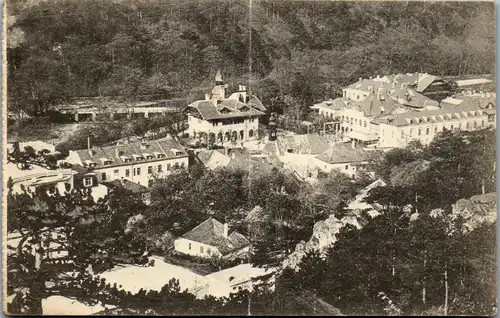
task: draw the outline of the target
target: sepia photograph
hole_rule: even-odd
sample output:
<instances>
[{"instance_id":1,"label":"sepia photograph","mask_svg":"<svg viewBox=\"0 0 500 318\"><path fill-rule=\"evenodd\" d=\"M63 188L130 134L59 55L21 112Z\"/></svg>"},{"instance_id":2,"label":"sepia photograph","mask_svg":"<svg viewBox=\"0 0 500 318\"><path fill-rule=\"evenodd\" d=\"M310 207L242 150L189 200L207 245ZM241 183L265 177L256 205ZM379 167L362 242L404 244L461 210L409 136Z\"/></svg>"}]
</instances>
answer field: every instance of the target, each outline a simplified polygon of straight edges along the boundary
<instances>
[{"instance_id":1,"label":"sepia photograph","mask_svg":"<svg viewBox=\"0 0 500 318\"><path fill-rule=\"evenodd\" d=\"M490 1L199 0L3 0L3 91L2 124L3 313L18 316L70 315L223 316L489 316L497 314L496 73L496 2Z\"/></svg>"}]
</instances>

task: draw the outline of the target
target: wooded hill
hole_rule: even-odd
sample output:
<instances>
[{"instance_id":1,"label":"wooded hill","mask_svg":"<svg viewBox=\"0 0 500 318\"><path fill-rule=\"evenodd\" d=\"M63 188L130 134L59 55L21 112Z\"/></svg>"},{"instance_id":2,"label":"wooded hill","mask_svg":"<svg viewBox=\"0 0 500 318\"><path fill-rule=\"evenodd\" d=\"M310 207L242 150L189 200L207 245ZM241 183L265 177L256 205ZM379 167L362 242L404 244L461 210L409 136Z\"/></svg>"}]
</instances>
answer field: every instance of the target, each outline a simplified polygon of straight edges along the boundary
<instances>
[{"instance_id":1,"label":"wooded hill","mask_svg":"<svg viewBox=\"0 0 500 318\"><path fill-rule=\"evenodd\" d=\"M162 94L166 97L199 98L211 87L217 69L221 69L226 81L232 85L248 82L249 56L251 52L252 90L272 109L286 108L285 97L293 98L295 104L306 107L315 100L334 97L339 88L356 80L361 76L373 76L391 73L420 71L438 75L453 75L493 73L495 62L495 16L493 3L465 2L413 2L282 1L254 0L249 11L249 1L231 0L206 1L146 0L20 1L8 2L8 89L10 110L23 109L33 114L44 114L51 104L72 96L121 95L133 97L142 94ZM249 23L252 31L250 44Z\"/></svg>"}]
</instances>

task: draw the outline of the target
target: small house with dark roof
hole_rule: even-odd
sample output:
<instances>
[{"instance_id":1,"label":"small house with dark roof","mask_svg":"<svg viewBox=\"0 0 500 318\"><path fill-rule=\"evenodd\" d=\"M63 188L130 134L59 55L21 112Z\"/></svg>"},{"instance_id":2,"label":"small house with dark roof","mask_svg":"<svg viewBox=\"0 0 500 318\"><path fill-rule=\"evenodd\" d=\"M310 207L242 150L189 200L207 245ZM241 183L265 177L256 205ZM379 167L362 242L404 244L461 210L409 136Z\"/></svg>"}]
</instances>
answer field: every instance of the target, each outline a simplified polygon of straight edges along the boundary
<instances>
[{"instance_id":1,"label":"small house with dark roof","mask_svg":"<svg viewBox=\"0 0 500 318\"><path fill-rule=\"evenodd\" d=\"M170 173L175 169L181 167L188 168L189 156L185 150L177 141L170 137L154 140L141 140L125 143L120 143L112 146L94 147L89 146L88 149L71 151L66 161L71 164L83 166L87 171L96 173L96 181L100 183L108 181L119 180L123 178L130 181L149 188L152 184L153 176L163 177Z\"/></svg>"},{"instance_id":2,"label":"small house with dark roof","mask_svg":"<svg viewBox=\"0 0 500 318\"><path fill-rule=\"evenodd\" d=\"M207 258L219 256L226 258L230 258L236 255L244 255L249 252L250 246L249 240L241 234L235 231L229 232L229 225L218 221L211 217L194 228L190 231L175 240L174 245L177 252L189 255Z\"/></svg>"},{"instance_id":3,"label":"small house with dark roof","mask_svg":"<svg viewBox=\"0 0 500 318\"><path fill-rule=\"evenodd\" d=\"M328 173L335 169L348 175L353 178L360 170L365 170L373 160L373 159L369 152L364 150L364 149L353 141L350 143L338 143L321 154L315 157L315 163L323 172Z\"/></svg>"},{"instance_id":4,"label":"small house with dark roof","mask_svg":"<svg viewBox=\"0 0 500 318\"><path fill-rule=\"evenodd\" d=\"M195 138L206 136L216 144L222 145L233 143L237 143L258 138L259 118L265 114L266 109L257 97L249 94L245 86L240 85L237 91L226 97L226 88L229 86L223 82L222 77L219 70L216 76L215 84L211 94L206 94L204 100L197 100L187 106L186 110L188 114L188 133L190 137Z\"/></svg>"}]
</instances>

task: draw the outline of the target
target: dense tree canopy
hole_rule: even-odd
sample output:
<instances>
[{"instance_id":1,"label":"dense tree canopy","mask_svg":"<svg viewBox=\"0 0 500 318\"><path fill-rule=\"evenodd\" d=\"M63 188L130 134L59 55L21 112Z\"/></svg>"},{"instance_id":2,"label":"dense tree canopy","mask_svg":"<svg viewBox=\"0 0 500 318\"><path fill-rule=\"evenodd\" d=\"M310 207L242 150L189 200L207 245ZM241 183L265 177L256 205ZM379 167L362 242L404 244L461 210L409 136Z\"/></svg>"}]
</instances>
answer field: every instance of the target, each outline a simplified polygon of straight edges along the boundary
<instances>
[{"instance_id":1,"label":"dense tree canopy","mask_svg":"<svg viewBox=\"0 0 500 318\"><path fill-rule=\"evenodd\" d=\"M202 90L208 90L217 69L221 69L229 83L248 82L249 53L252 61L252 88L269 107L279 110L293 101L302 109L317 98L334 97L339 88L364 76L389 73L422 71L438 75L452 75L492 73L495 65L495 28L494 7L492 3L399 2L275 1L253 1L250 20L248 2L241 0L193 1L160 1L126 0L118 1L86 0L82 1L10 1L8 5L8 89L10 110L23 109L34 114L44 113L50 105L71 96L160 94L191 99L202 97ZM250 28L251 32L251 51L249 39Z\"/></svg>"}]
</instances>

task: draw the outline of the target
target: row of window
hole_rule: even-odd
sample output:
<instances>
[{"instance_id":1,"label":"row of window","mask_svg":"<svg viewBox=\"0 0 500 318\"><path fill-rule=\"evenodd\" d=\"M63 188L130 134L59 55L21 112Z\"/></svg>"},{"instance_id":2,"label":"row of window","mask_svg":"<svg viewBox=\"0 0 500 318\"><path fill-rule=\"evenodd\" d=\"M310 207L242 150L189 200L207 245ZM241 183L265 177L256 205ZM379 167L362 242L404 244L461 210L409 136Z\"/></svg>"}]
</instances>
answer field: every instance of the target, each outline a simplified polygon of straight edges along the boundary
<instances>
[{"instance_id":1,"label":"row of window","mask_svg":"<svg viewBox=\"0 0 500 318\"><path fill-rule=\"evenodd\" d=\"M176 163L172 166L169 162L167 165L167 171L181 167L184 168L186 163L182 162L179 166L179 163ZM141 175L141 169L142 168L138 167L137 168L133 168L132 173L133 171L133 176L137 176ZM160 164L156 166L156 171L159 173L163 172L163 166L164 165ZM150 174L154 173L154 166L148 166L148 174ZM113 172L114 177L115 176L119 176L120 174L120 170L116 168ZM104 171L103 173L102 171L101 178L103 181L107 180L107 175ZM130 177L130 169L125 169L125 177Z\"/></svg>"},{"instance_id":2,"label":"row of window","mask_svg":"<svg viewBox=\"0 0 500 318\"><path fill-rule=\"evenodd\" d=\"M342 121L344 121L351 124L357 125L365 127L367 127L367 121L362 121L360 118L359 120L356 118L351 117L351 118L347 116L342 116Z\"/></svg>"},{"instance_id":3,"label":"row of window","mask_svg":"<svg viewBox=\"0 0 500 318\"><path fill-rule=\"evenodd\" d=\"M479 123L475 122L467 122L465 126L465 129L477 128ZM459 123L457 127L452 124L450 125L448 129L452 130L456 128L458 128L460 131L463 127L462 123ZM424 133L423 132L422 128L417 129L417 135L420 136ZM425 128L425 135L429 135L430 133L430 127L426 127L428 128ZM439 129L439 128L436 124L436 126L434 126L434 133L437 134ZM409 130L409 137L413 137L413 128L412 128L410 129ZM404 130L401 130L401 137L403 138L405 134ZM481 128L485 126L485 124L484 120L482 120L481 124ZM443 125L442 130L443 131L448 128L445 126L447 125ZM383 134L383 129L382 131L382 136Z\"/></svg>"},{"instance_id":4,"label":"row of window","mask_svg":"<svg viewBox=\"0 0 500 318\"><path fill-rule=\"evenodd\" d=\"M212 124L214 127L219 125L220 122L223 126L224 125L241 124L245 122L245 119L229 119L231 120L213 121ZM248 121L249 123L253 123L255 120L255 118L249 118Z\"/></svg>"},{"instance_id":5,"label":"row of window","mask_svg":"<svg viewBox=\"0 0 500 318\"><path fill-rule=\"evenodd\" d=\"M210 248L207 248L206 251L207 254L210 255L211 255L212 252ZM204 252L204 247L202 246L200 246L200 253L203 254ZM189 250L192 250L192 245L190 242L188 245Z\"/></svg>"}]
</instances>

